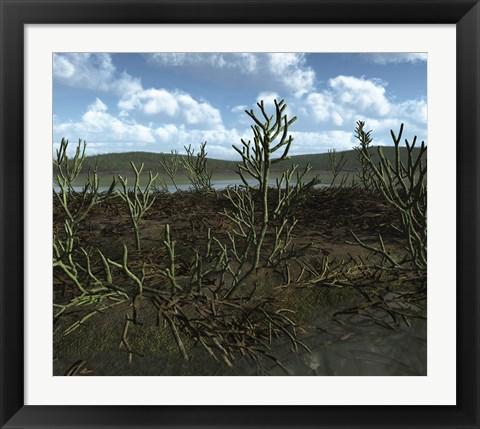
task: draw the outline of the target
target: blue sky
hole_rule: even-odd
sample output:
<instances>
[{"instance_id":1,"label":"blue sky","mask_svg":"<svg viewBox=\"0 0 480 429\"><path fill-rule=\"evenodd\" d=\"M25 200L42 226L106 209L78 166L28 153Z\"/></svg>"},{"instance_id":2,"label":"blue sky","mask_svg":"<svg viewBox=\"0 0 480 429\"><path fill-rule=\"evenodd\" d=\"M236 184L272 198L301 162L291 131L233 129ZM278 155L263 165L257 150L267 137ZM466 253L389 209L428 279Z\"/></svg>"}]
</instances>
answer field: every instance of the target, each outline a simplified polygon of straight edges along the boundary
<instances>
[{"instance_id":1,"label":"blue sky","mask_svg":"<svg viewBox=\"0 0 480 429\"><path fill-rule=\"evenodd\" d=\"M294 140L289 154L323 153L333 148L340 150L350 149L356 145L353 132L357 120L364 120L374 136L374 144L391 145L390 129L397 131L401 122L405 123L405 137L410 139L415 135L426 142L427 118L427 56L421 53L336 54L318 53L110 53L56 53L53 57L53 143L56 148L63 136L73 142L87 140L87 154L133 151L169 152L176 149L183 153L183 146L191 144L195 149L206 140L208 155L213 158L237 159L231 144L239 144L241 138L252 139L250 120L244 111L256 107L257 101L264 100L267 109L273 113L273 100L285 99L289 116L299 117L290 130Z\"/></svg>"}]
</instances>

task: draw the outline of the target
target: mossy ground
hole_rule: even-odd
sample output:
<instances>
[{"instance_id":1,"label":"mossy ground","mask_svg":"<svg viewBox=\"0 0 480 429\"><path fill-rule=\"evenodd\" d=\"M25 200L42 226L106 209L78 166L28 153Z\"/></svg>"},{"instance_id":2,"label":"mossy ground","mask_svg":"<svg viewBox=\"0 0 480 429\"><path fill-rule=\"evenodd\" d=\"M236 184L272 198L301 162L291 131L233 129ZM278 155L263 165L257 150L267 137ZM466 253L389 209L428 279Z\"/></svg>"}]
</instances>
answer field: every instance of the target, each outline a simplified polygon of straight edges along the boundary
<instances>
[{"instance_id":1,"label":"mossy ground","mask_svg":"<svg viewBox=\"0 0 480 429\"><path fill-rule=\"evenodd\" d=\"M404 241L394 227L400 223L395 211L380 199L358 189L315 189L294 214L298 221L293 233L293 240L299 252L288 261L288 274L285 268L262 268L242 286L239 295L252 296L263 302L271 301L274 309L288 309L291 318L306 339L317 328L318 320L332 315L335 310L356 305L363 299L357 288L342 283L315 281L315 272L321 273L327 260L330 268L340 272L353 265L352 256L365 259L372 258L365 249L346 243L351 239L350 230L367 243L375 243L381 233L385 244L394 253L401 254ZM64 314L54 320L54 375L63 375L74 362L84 359L93 375L243 375L256 372L245 359L231 369L222 362L215 362L204 349L195 345L195 338L183 340L189 360L182 359L175 336L167 323L158 323L157 310L147 292L137 299L135 305L135 322L128 329L128 344L134 353L129 363L127 348L121 344L126 318L133 318L132 300L116 303L108 301L109 307L96 313L71 333L65 335L67 328L96 309L86 306ZM145 283L154 289L169 291L169 282L158 272L167 265L166 249L163 244L165 225L170 224L172 238L176 243L176 270L178 277L189 276L195 252L202 252L208 230L222 241L226 241L226 233L232 226L220 212L233 209L222 192L203 194L191 192L182 192L173 194L158 194L154 203L140 223L141 251L134 250L134 236L125 204L117 197L95 207L78 232L78 245L88 249L99 249L112 260L121 260L124 244L129 248L129 267L138 274L143 267L145 271ZM54 303L64 304L73 298L77 293L62 273L54 272ZM54 232L61 235L63 224L61 208L56 204L54 208ZM392 290L413 287L409 279L387 285ZM121 281L125 287L133 290L132 280L125 276ZM101 274L101 263L92 266Z\"/></svg>"}]
</instances>

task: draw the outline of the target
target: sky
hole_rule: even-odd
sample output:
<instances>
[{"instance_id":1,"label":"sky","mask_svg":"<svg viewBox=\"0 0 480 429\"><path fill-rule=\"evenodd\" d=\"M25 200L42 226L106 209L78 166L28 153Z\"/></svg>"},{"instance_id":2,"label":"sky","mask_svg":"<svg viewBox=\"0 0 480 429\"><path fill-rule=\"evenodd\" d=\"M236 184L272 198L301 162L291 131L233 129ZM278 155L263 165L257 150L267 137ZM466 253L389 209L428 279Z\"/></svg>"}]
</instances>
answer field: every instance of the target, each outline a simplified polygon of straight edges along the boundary
<instances>
[{"instance_id":1,"label":"sky","mask_svg":"<svg viewBox=\"0 0 480 429\"><path fill-rule=\"evenodd\" d=\"M246 109L259 113L256 103L263 99L267 112L274 113L274 100L286 100L288 118L298 117L289 130L294 139L289 155L324 153L331 149L347 150L357 145L354 136L355 123L359 120L365 121L376 145L391 145L390 128L397 132L401 123L405 124L404 137L411 141L416 134L420 140L427 141L427 55L422 53L300 53L54 53L53 58L53 146L55 151L63 137L75 144L80 139L87 141L87 154L138 151L169 153L174 150L184 153L184 146L192 145L195 150L205 141L209 158L237 159L238 155L232 148L232 144L240 146L240 139L253 140L252 121L245 113Z\"/></svg>"}]
</instances>

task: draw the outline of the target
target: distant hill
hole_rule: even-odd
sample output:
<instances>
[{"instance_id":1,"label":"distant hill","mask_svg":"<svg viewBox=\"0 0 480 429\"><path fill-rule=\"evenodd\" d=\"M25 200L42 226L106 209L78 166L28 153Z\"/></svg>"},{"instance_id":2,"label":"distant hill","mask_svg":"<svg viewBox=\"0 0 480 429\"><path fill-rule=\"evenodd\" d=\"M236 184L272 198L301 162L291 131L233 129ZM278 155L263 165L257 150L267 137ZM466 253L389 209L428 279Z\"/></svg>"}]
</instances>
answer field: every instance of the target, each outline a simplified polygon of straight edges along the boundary
<instances>
[{"instance_id":1,"label":"distant hill","mask_svg":"<svg viewBox=\"0 0 480 429\"><path fill-rule=\"evenodd\" d=\"M160 160L164 158L168 160L172 156L169 154L163 154L147 152L126 152L124 153L112 153L86 157L83 166L82 171L86 172L90 169L93 169L97 162L98 173L126 173L131 171L130 161L132 161L138 166L144 163L144 171L157 171L164 172L160 164ZM300 168L306 167L307 162L311 164L314 170L330 170L329 153L313 154L292 156L289 160L283 161L272 166L273 171L283 170L291 164L298 164ZM236 171L238 161L228 161L208 158L208 165L209 169L214 172L231 172ZM346 164L343 170L355 170L360 166L354 149L342 152L337 152L336 156L338 159L345 153ZM394 160L394 147L388 147L383 147L383 150L388 159ZM406 149L401 147L401 155L402 159L406 159ZM377 148L373 147L372 151L376 159ZM180 165L179 172L180 174L183 170ZM417 147L414 152L418 153Z\"/></svg>"},{"instance_id":2,"label":"distant hill","mask_svg":"<svg viewBox=\"0 0 480 429\"><path fill-rule=\"evenodd\" d=\"M312 154L292 156L286 163L292 163L298 164L301 169L309 163L311 164L314 170L330 170L330 157L328 153L324 153L320 154ZM357 156L356 151L352 150L345 151L336 151L336 157L339 161L344 153L345 161L344 171L349 171L356 170L361 166ZM395 158L395 149L391 146L383 146L382 149L386 157L392 162ZM402 161L406 162L407 158L407 151L405 147L400 147L400 156ZM372 147L371 152L374 160L378 160L377 147ZM285 163L282 162L275 165L276 169L280 169L283 170ZM419 148L414 148L414 158L417 159Z\"/></svg>"}]
</instances>

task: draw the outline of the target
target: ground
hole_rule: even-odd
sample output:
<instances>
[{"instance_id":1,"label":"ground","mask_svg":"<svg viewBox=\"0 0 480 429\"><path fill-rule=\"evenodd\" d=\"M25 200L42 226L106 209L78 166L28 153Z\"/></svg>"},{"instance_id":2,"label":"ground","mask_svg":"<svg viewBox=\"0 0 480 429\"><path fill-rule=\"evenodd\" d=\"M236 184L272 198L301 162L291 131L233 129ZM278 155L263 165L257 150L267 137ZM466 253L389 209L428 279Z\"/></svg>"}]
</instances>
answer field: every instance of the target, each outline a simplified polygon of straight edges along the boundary
<instances>
[{"instance_id":1,"label":"ground","mask_svg":"<svg viewBox=\"0 0 480 429\"><path fill-rule=\"evenodd\" d=\"M122 261L125 244L128 249L128 268L140 278L143 269L145 289L140 294L132 292L136 286L124 272L115 272L117 285L128 291L128 297L108 296L69 307L61 313L57 310L79 298L78 291L62 270L54 269L54 375L233 375L294 374L339 375L419 375L426 372L426 280L417 273L372 269L382 263L381 258L354 242L351 231L368 246L378 246L380 234L386 249L393 255L403 257L405 240L396 228L401 224L396 210L379 197L360 188L335 188L310 189L308 196L293 212L297 222L292 231L293 250L284 261L275 266L262 267L228 300L215 289L219 279L214 276L198 290L174 291L163 273L168 266L168 252L165 245L165 226L170 225L171 238L175 243L175 272L180 282L192 276L196 254L204 252L208 231L223 244L234 225L221 213L235 210L222 191L203 193L189 192L159 193L139 224L142 249L135 251L135 239L126 204L117 196L93 207L78 229L76 247L85 249L91 256L91 270L97 279L105 274L97 249L112 261ZM54 207L54 231L57 237L63 234L63 212L57 201ZM78 256L83 271L79 274L86 277L85 262ZM272 240L273 229L267 236L266 248ZM95 285L87 281L87 286L91 291Z\"/></svg>"}]
</instances>

